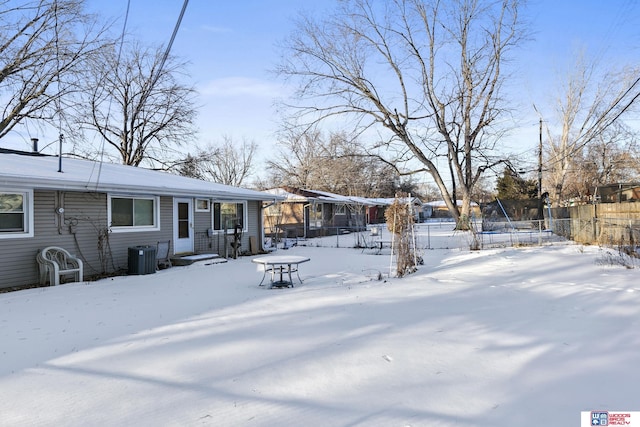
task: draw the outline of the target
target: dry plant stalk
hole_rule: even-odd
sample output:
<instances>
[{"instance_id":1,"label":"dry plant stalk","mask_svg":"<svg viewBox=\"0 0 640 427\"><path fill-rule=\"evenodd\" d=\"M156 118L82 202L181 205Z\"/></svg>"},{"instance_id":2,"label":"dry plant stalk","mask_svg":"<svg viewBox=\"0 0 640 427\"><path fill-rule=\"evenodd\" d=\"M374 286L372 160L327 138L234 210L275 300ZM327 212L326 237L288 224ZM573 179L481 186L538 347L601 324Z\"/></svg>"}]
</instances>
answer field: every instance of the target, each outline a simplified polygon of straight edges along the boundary
<instances>
[{"instance_id":1,"label":"dry plant stalk","mask_svg":"<svg viewBox=\"0 0 640 427\"><path fill-rule=\"evenodd\" d=\"M412 243L412 235L411 235L414 219L410 206L396 198L392 204L385 210L385 218L388 230L394 234L394 249L397 258L396 267L397 278L417 271L416 260Z\"/></svg>"}]
</instances>

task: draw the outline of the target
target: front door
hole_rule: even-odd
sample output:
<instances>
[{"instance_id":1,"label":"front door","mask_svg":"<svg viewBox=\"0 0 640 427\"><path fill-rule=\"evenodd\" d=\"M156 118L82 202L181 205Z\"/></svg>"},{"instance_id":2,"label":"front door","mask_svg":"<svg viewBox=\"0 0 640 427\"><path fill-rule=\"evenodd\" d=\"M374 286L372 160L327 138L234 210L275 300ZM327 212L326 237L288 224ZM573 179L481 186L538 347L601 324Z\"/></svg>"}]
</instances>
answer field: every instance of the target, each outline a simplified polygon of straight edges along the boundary
<instances>
[{"instance_id":1,"label":"front door","mask_svg":"<svg viewBox=\"0 0 640 427\"><path fill-rule=\"evenodd\" d=\"M179 199L175 198L174 203L173 215L174 221L174 250L176 254L193 252L194 248L193 225L193 218L192 199Z\"/></svg>"}]
</instances>

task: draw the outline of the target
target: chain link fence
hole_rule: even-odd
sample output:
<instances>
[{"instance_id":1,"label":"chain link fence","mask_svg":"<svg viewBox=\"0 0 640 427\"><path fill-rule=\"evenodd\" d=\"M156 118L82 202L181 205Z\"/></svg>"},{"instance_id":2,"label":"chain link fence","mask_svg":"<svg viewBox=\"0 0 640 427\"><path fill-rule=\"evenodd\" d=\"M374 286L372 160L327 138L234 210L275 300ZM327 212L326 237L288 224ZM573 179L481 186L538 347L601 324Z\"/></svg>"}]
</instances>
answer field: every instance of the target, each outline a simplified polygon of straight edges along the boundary
<instances>
[{"instance_id":1,"label":"chain link fence","mask_svg":"<svg viewBox=\"0 0 640 427\"><path fill-rule=\"evenodd\" d=\"M455 229L455 223L451 221L416 223L413 229L413 239L416 248L420 250L441 249L481 249L499 247L534 245L539 245L551 242L564 240L564 236L559 236L544 227L544 221L532 221L527 229L522 228L507 230L497 230L483 231L481 222L473 222L473 231L460 231ZM357 248L375 253L388 253L391 249L394 237L389 231L384 223L369 226L366 230L355 232L344 230L335 233L329 236L312 238L288 238L281 241L279 246L284 248L299 245L320 247Z\"/></svg>"},{"instance_id":2,"label":"chain link fence","mask_svg":"<svg viewBox=\"0 0 640 427\"><path fill-rule=\"evenodd\" d=\"M610 247L634 256L640 255L640 218L638 213L628 213L626 217L598 216L606 208L602 206L594 207L582 206L572 210L564 208L545 213L545 219L524 220L514 221L507 217L486 219L472 219L472 231L456 231L454 222L445 220L415 224L413 230L413 239L416 249L422 250L437 249L467 249L476 250L500 247L542 245L565 240L569 240L581 244L589 244ZM385 224L373 224L360 231L346 228L334 227L323 230L318 237L310 238L291 237L273 241L275 247L288 247L296 245L348 248L359 248L379 253L391 251L394 236L389 232ZM631 204L623 207L629 210ZM556 218L556 214L563 217ZM614 209L608 206L608 210Z\"/></svg>"}]
</instances>

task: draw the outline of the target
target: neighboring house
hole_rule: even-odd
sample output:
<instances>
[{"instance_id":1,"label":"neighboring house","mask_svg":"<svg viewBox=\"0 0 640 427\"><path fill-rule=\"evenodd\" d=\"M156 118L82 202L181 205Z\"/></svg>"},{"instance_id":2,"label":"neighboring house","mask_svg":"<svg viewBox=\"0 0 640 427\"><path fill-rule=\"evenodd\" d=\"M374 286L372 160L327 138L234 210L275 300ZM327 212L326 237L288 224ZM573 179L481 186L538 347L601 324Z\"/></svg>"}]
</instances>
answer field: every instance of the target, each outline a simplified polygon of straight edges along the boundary
<instances>
[{"instance_id":1,"label":"neighboring house","mask_svg":"<svg viewBox=\"0 0 640 427\"><path fill-rule=\"evenodd\" d=\"M447 206L444 201L434 201L432 202L426 202L425 205L430 206L432 213L431 217L433 218L440 219L453 218ZM481 212L480 207L476 202L471 202L471 216L479 219L481 216ZM457 200L457 206L462 206L462 200Z\"/></svg>"},{"instance_id":2,"label":"neighboring house","mask_svg":"<svg viewBox=\"0 0 640 427\"><path fill-rule=\"evenodd\" d=\"M367 219L368 223L373 224L386 223L385 215L385 211L387 207L393 204L396 198L368 198L369 203L367 213ZM398 199L401 203L410 203L415 222L421 222L424 220L423 209L423 204L419 198L415 197L406 197Z\"/></svg>"},{"instance_id":3,"label":"neighboring house","mask_svg":"<svg viewBox=\"0 0 640 427\"><path fill-rule=\"evenodd\" d=\"M367 206L366 215L367 219L366 220L368 224L381 224L385 223L385 208L391 203L388 203L388 199L374 198L369 199L371 203Z\"/></svg>"},{"instance_id":4,"label":"neighboring house","mask_svg":"<svg viewBox=\"0 0 640 427\"><path fill-rule=\"evenodd\" d=\"M424 222L432 218L433 214L433 206L432 206L427 203L423 203L422 206L422 212L421 214L422 222Z\"/></svg>"},{"instance_id":5,"label":"neighboring house","mask_svg":"<svg viewBox=\"0 0 640 427\"><path fill-rule=\"evenodd\" d=\"M365 210L367 199L344 196L322 191L302 189L291 187L282 187L268 190L266 192L284 198L282 202L269 207L264 210L265 234L274 236L291 237L313 237L347 231L354 231L366 228Z\"/></svg>"},{"instance_id":6,"label":"neighboring house","mask_svg":"<svg viewBox=\"0 0 640 427\"><path fill-rule=\"evenodd\" d=\"M596 187L595 194L597 202L606 203L635 202L640 200L640 183L618 183L616 184L612 184Z\"/></svg>"},{"instance_id":7,"label":"neighboring house","mask_svg":"<svg viewBox=\"0 0 640 427\"><path fill-rule=\"evenodd\" d=\"M275 202L279 197L267 193L243 189L136 167L57 157L0 149L0 280L0 289L38 283L37 252L47 246L63 247L83 260L85 278L115 273L128 268L128 247L154 245L161 241L171 240L171 254L216 253L226 257L236 224L241 232L241 249L259 251L263 241L262 202Z\"/></svg>"}]
</instances>

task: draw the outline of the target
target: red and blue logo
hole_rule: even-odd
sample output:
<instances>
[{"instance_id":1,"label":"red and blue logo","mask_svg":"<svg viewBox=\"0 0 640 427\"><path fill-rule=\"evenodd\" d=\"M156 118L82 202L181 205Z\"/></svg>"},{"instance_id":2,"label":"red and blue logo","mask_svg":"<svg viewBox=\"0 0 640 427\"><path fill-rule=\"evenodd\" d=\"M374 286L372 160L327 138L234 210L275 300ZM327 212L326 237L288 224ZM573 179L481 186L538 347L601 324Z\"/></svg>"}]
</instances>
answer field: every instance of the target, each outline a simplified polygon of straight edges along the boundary
<instances>
[{"instance_id":1,"label":"red and blue logo","mask_svg":"<svg viewBox=\"0 0 640 427\"><path fill-rule=\"evenodd\" d=\"M592 411L591 414L591 426L609 426L609 415L608 411Z\"/></svg>"}]
</instances>

